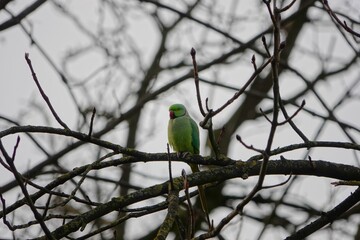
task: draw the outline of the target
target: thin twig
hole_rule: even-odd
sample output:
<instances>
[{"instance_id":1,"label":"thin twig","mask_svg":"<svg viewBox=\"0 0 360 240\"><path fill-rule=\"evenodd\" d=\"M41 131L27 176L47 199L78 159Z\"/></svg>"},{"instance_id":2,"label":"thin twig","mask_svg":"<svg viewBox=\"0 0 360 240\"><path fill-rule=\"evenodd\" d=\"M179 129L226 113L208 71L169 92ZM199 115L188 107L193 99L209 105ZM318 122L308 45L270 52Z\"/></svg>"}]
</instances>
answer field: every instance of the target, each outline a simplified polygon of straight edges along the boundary
<instances>
[{"instance_id":1,"label":"thin twig","mask_svg":"<svg viewBox=\"0 0 360 240\"><path fill-rule=\"evenodd\" d=\"M263 0L263 1L265 4L267 8L271 19L274 26L277 24L277 21L275 16L272 10L270 5L271 1L272 0ZM275 6L276 1L273 1L274 3Z\"/></svg>"},{"instance_id":2,"label":"thin twig","mask_svg":"<svg viewBox=\"0 0 360 240\"><path fill-rule=\"evenodd\" d=\"M12 231L16 230L15 229L6 218L7 214L6 209L6 202L1 193L0 194L0 199L2 203L3 209L3 223Z\"/></svg>"},{"instance_id":3,"label":"thin twig","mask_svg":"<svg viewBox=\"0 0 360 240\"><path fill-rule=\"evenodd\" d=\"M11 172L12 171L10 167L6 164L2 158L0 156L0 164L9 171Z\"/></svg>"},{"instance_id":4,"label":"thin twig","mask_svg":"<svg viewBox=\"0 0 360 240\"><path fill-rule=\"evenodd\" d=\"M92 113L90 124L88 136L91 137L93 129L93 125L96 112L96 108L94 106Z\"/></svg>"},{"instance_id":5,"label":"thin twig","mask_svg":"<svg viewBox=\"0 0 360 240\"><path fill-rule=\"evenodd\" d=\"M277 187L287 184L290 180L292 176L292 174L290 174L288 178L284 181L280 183L272 185L266 186L262 186L262 189L268 189Z\"/></svg>"},{"instance_id":6,"label":"thin twig","mask_svg":"<svg viewBox=\"0 0 360 240\"><path fill-rule=\"evenodd\" d=\"M360 181L355 181L356 180L352 181L341 181L331 182L332 185L337 186L360 186Z\"/></svg>"},{"instance_id":7,"label":"thin twig","mask_svg":"<svg viewBox=\"0 0 360 240\"><path fill-rule=\"evenodd\" d=\"M218 146L215 140L215 137L212 126L212 121L211 116L212 118L213 111L208 105L208 98L206 98L206 108L208 112L209 113L205 113L202 102L200 91L199 82L198 69L196 59L196 50L192 47L191 52L191 53L193 65L194 78L196 89L197 100L199 107L201 113L204 118L204 120L200 122L200 126L208 130L208 134L210 142L216 157L219 157L220 151Z\"/></svg>"},{"instance_id":8,"label":"thin twig","mask_svg":"<svg viewBox=\"0 0 360 240\"><path fill-rule=\"evenodd\" d=\"M310 155L309 154L308 158L310 165L314 170L315 168L314 164Z\"/></svg>"},{"instance_id":9,"label":"thin twig","mask_svg":"<svg viewBox=\"0 0 360 240\"><path fill-rule=\"evenodd\" d=\"M49 193L49 195L45 206L44 209L42 216L43 219L45 219L48 212L51 201L51 199L53 195L52 193Z\"/></svg>"},{"instance_id":10,"label":"thin twig","mask_svg":"<svg viewBox=\"0 0 360 240\"><path fill-rule=\"evenodd\" d=\"M271 57L271 53L270 52L266 41L266 37L263 35L261 39L262 39L262 42L265 49L268 57L270 58Z\"/></svg>"},{"instance_id":11,"label":"thin twig","mask_svg":"<svg viewBox=\"0 0 360 240\"><path fill-rule=\"evenodd\" d=\"M302 110L305 104L305 100L303 100L301 105L300 107L295 113L292 117L290 117L288 116L287 111L282 100L280 98L279 105L281 110L286 120L284 121L287 122L288 122L293 129L302 139L305 143L308 142L309 142L309 140L305 135L295 124L292 120L292 118L293 117L301 110ZM280 92L279 95L280 97Z\"/></svg>"},{"instance_id":12,"label":"thin twig","mask_svg":"<svg viewBox=\"0 0 360 240\"><path fill-rule=\"evenodd\" d=\"M53 107L48 97L43 90L39 82L35 72L32 65L31 61L29 57L29 53L25 53L25 58L28 65L31 71L33 80L34 80L39 90L41 95L47 104L51 111L51 112L59 124L66 129L70 129L69 128L60 118Z\"/></svg>"},{"instance_id":13,"label":"thin twig","mask_svg":"<svg viewBox=\"0 0 360 240\"><path fill-rule=\"evenodd\" d=\"M289 122L302 110L306 103L305 100L303 100L300 106L293 114L293 115L287 118L282 122L279 122L278 125L283 125Z\"/></svg>"},{"instance_id":14,"label":"thin twig","mask_svg":"<svg viewBox=\"0 0 360 240\"><path fill-rule=\"evenodd\" d=\"M169 144L167 142L167 146L168 160L168 168L170 183L170 187L172 191L174 188L174 186L172 174L172 167L171 163L170 150Z\"/></svg>"},{"instance_id":15,"label":"thin twig","mask_svg":"<svg viewBox=\"0 0 360 240\"><path fill-rule=\"evenodd\" d=\"M261 154L263 154L264 151L259 149L257 149L251 145L246 144L242 139L240 135L236 135L236 139L244 146L248 149L255 151Z\"/></svg>"},{"instance_id":16,"label":"thin twig","mask_svg":"<svg viewBox=\"0 0 360 240\"><path fill-rule=\"evenodd\" d=\"M284 12L291 8L294 4L296 1L297 0L294 0L286 6L281 9L280 8L280 12Z\"/></svg>"},{"instance_id":17,"label":"thin twig","mask_svg":"<svg viewBox=\"0 0 360 240\"><path fill-rule=\"evenodd\" d=\"M259 109L262 114L265 118L270 124L272 123L270 119L268 118L266 114L262 109L261 107L260 109Z\"/></svg>"},{"instance_id":18,"label":"thin twig","mask_svg":"<svg viewBox=\"0 0 360 240\"><path fill-rule=\"evenodd\" d=\"M198 70L196 59L196 50L193 48L192 47L190 53L191 55L193 64L194 82L195 80L196 91L197 99L200 111L203 117L204 115L204 118L206 114L203 108L202 103L200 91L199 87L199 83Z\"/></svg>"},{"instance_id":19,"label":"thin twig","mask_svg":"<svg viewBox=\"0 0 360 240\"><path fill-rule=\"evenodd\" d=\"M189 184L187 178L186 171L183 169L181 174L184 180L184 187L185 195L187 203L189 214L190 221L188 229L188 239L192 238L194 236L195 230L195 218L191 202L189 192Z\"/></svg>"},{"instance_id":20,"label":"thin twig","mask_svg":"<svg viewBox=\"0 0 360 240\"><path fill-rule=\"evenodd\" d=\"M213 110L209 108L209 101L208 97L206 97L205 102L206 110L209 112Z\"/></svg>"},{"instance_id":21,"label":"thin twig","mask_svg":"<svg viewBox=\"0 0 360 240\"><path fill-rule=\"evenodd\" d=\"M254 70L255 72L257 70L256 59L255 55L253 55L251 59L251 63L253 64Z\"/></svg>"},{"instance_id":22,"label":"thin twig","mask_svg":"<svg viewBox=\"0 0 360 240\"><path fill-rule=\"evenodd\" d=\"M360 37L360 33L357 32L353 30L347 25L346 21L344 21L342 22L333 11L330 7L327 0L322 0L322 2L326 11L328 12L332 19L333 19L345 30L354 36L359 37Z\"/></svg>"}]
</instances>

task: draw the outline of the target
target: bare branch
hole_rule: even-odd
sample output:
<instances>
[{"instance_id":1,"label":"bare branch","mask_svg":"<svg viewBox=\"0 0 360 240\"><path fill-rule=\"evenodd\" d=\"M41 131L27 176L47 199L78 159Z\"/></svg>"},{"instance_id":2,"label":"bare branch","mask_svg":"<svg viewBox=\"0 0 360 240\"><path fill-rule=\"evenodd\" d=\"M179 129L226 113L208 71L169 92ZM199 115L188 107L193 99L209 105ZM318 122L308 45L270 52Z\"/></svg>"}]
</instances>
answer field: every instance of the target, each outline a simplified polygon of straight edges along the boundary
<instances>
[{"instance_id":1,"label":"bare branch","mask_svg":"<svg viewBox=\"0 0 360 240\"><path fill-rule=\"evenodd\" d=\"M322 2L326 11L328 12L332 19L333 19L345 30L354 36L359 37L360 37L360 33L357 32L352 29L347 25L346 21L344 21L342 22L333 11L329 5L327 0L322 0Z\"/></svg>"},{"instance_id":2,"label":"bare branch","mask_svg":"<svg viewBox=\"0 0 360 240\"><path fill-rule=\"evenodd\" d=\"M196 93L198 104L201 113L205 118L206 114L203 108L200 91L199 86L199 82L198 69L196 59L196 51L193 47L190 52L191 54L193 64L193 68L194 78L196 89Z\"/></svg>"},{"instance_id":3,"label":"bare branch","mask_svg":"<svg viewBox=\"0 0 360 240\"><path fill-rule=\"evenodd\" d=\"M0 150L2 153L6 161L11 169L13 174L21 189L26 199L27 203L32 211L34 215L34 216L40 225L48 239L55 239L52 235L50 231L47 227L43 220L42 216L40 214L37 210L25 186L21 175L17 170L15 166L14 161L15 159L10 157L6 151L2 143L1 138L0 140ZM13 156L15 156L18 145L20 141L20 139L18 136L14 149Z\"/></svg>"},{"instance_id":4,"label":"bare branch","mask_svg":"<svg viewBox=\"0 0 360 240\"><path fill-rule=\"evenodd\" d=\"M0 31L7 29L16 25L22 21L24 19L30 14L36 10L43 4L47 1L45 0L37 0L27 7L16 16L14 16L10 19L0 24ZM1 6L3 3L0 4L0 9L3 9L3 7ZM4 2L6 2L5 0Z\"/></svg>"},{"instance_id":5,"label":"bare branch","mask_svg":"<svg viewBox=\"0 0 360 240\"><path fill-rule=\"evenodd\" d=\"M41 95L45 101L51 111L51 112L59 124L65 128L65 129L69 129L69 128L60 118L53 107L48 97L43 90L37 78L36 74L34 70L28 53L25 53L25 58L28 65L31 71L33 79L35 82L39 90Z\"/></svg>"},{"instance_id":6,"label":"bare branch","mask_svg":"<svg viewBox=\"0 0 360 240\"><path fill-rule=\"evenodd\" d=\"M331 210L325 213L319 218L308 225L299 230L295 233L285 239L288 239L286 240L304 239L308 236L326 225L331 223L357 203L360 201L360 188L356 188L358 189L348 197L334 208Z\"/></svg>"}]
</instances>

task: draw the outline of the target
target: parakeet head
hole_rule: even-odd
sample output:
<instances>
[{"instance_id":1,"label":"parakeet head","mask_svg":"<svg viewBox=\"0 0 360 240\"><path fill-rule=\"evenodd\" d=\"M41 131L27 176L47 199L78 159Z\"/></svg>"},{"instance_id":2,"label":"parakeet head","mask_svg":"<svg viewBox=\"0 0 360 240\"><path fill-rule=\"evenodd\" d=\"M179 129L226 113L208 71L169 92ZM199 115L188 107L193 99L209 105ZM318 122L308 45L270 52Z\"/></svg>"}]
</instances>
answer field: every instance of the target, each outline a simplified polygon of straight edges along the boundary
<instances>
[{"instance_id":1,"label":"parakeet head","mask_svg":"<svg viewBox=\"0 0 360 240\"><path fill-rule=\"evenodd\" d=\"M181 104L174 104L169 107L169 113L170 119L175 119L175 118L183 116L187 114L187 112L185 106Z\"/></svg>"}]
</instances>

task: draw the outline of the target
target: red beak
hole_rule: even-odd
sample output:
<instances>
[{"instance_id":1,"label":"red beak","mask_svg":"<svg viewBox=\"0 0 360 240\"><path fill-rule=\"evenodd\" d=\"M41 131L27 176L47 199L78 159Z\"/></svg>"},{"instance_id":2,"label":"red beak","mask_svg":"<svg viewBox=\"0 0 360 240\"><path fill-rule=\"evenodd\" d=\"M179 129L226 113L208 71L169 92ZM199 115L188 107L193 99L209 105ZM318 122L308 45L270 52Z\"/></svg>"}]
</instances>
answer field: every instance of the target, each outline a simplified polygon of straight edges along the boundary
<instances>
[{"instance_id":1,"label":"red beak","mask_svg":"<svg viewBox=\"0 0 360 240\"><path fill-rule=\"evenodd\" d=\"M169 111L169 113L170 119L174 119L175 117L175 115L173 111Z\"/></svg>"}]
</instances>

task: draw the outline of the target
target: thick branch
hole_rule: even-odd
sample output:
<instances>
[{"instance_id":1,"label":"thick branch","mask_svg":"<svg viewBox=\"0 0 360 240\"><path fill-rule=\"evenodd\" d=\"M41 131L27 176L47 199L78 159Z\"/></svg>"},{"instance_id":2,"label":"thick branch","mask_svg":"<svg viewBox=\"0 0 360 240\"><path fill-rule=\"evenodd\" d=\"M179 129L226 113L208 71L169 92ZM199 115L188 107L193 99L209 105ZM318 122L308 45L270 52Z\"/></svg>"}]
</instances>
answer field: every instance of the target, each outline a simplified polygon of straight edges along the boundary
<instances>
[{"instance_id":1,"label":"thick branch","mask_svg":"<svg viewBox=\"0 0 360 240\"><path fill-rule=\"evenodd\" d=\"M134 203L165 194L168 192L168 187L169 181L130 193L125 196L114 198L109 202L95 208L85 213L80 215L52 232L53 236L58 239L66 236L71 233L76 231L87 224L113 211L116 211ZM266 174L271 175L293 174L294 175L307 175L332 178L343 180L360 180L360 169L356 167L348 165L331 163L324 161L313 161L313 166L306 160L276 160L274 161L269 161ZM219 181L223 181L234 178L246 178L249 176L256 176L260 173L261 162L257 161L255 162L238 162L237 164L196 173L189 175L187 179L190 187L201 185L211 182ZM181 190L183 187L183 177L173 178L175 189ZM105 162L99 163L101 165L110 162L115 163L113 160ZM44 236L38 239L45 239Z\"/></svg>"}]
</instances>

